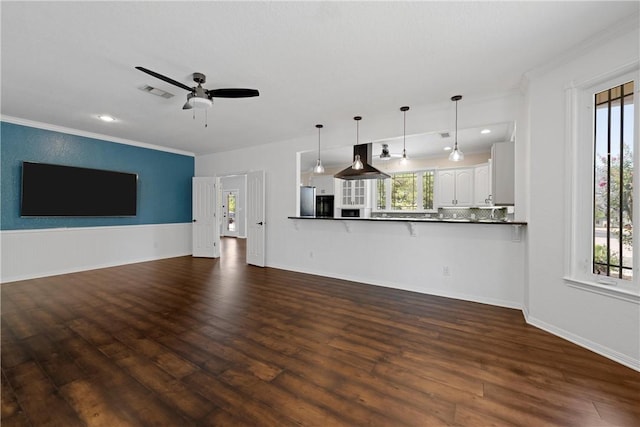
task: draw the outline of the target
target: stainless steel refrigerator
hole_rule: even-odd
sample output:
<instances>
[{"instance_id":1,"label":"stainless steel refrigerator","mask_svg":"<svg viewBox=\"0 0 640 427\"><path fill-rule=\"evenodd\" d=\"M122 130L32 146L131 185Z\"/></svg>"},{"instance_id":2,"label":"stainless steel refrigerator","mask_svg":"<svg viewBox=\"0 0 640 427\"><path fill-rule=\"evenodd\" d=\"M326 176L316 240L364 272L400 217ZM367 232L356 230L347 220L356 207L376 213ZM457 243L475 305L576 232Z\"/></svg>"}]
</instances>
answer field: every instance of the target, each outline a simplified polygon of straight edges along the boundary
<instances>
[{"instance_id":1,"label":"stainless steel refrigerator","mask_svg":"<svg viewBox=\"0 0 640 427\"><path fill-rule=\"evenodd\" d=\"M315 213L316 193L315 195L316 188L311 186L300 186L300 216L305 216L314 217Z\"/></svg>"}]
</instances>

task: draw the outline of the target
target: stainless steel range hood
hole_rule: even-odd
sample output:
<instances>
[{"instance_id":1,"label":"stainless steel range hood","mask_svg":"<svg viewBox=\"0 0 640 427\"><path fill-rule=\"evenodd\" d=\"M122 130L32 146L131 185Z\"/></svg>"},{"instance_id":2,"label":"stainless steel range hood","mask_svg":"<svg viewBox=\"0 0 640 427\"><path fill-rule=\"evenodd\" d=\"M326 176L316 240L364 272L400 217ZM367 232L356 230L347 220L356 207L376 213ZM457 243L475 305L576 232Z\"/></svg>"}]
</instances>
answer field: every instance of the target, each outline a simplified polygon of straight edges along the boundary
<instances>
[{"instance_id":1,"label":"stainless steel range hood","mask_svg":"<svg viewBox=\"0 0 640 427\"><path fill-rule=\"evenodd\" d=\"M369 179L380 179L389 178L390 175L380 171L371 165L372 161L372 143L365 144L354 145L353 156L355 160L356 155L359 155L364 167L358 170L353 169L351 165L350 166L334 175L335 178L346 180Z\"/></svg>"}]
</instances>

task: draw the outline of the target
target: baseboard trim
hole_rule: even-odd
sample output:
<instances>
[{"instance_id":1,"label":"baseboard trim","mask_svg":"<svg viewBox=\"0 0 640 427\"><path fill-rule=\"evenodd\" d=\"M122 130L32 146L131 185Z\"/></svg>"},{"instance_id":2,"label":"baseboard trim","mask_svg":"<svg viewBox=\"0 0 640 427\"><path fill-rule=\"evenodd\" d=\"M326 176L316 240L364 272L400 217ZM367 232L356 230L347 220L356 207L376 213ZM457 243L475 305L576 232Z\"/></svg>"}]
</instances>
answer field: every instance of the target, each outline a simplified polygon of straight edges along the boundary
<instances>
[{"instance_id":1,"label":"baseboard trim","mask_svg":"<svg viewBox=\"0 0 640 427\"><path fill-rule=\"evenodd\" d=\"M565 330L552 325L529 315L527 310L523 310L523 314L526 322L531 325L550 333L600 355L630 368L636 371L640 372L640 360L636 360L609 348L594 342Z\"/></svg>"},{"instance_id":2,"label":"baseboard trim","mask_svg":"<svg viewBox=\"0 0 640 427\"><path fill-rule=\"evenodd\" d=\"M377 286L436 296L490 305L501 307L522 310L522 305L516 302L511 301L466 294L445 291L438 289L421 289L398 285L397 283L374 281L367 280L360 277L338 274L329 274L325 271L316 271L279 264L269 264L268 267L308 274L321 276L361 283L373 286Z\"/></svg>"},{"instance_id":3,"label":"baseboard trim","mask_svg":"<svg viewBox=\"0 0 640 427\"><path fill-rule=\"evenodd\" d=\"M43 272L42 272L20 276L15 276L1 282L0 285L2 285L20 281L61 275L101 269L114 267L137 263L146 262L192 255L192 254L189 250L189 253L182 253L152 257L147 257L136 259L127 260L126 262L117 262L91 265L86 267L80 267Z\"/></svg>"}]
</instances>

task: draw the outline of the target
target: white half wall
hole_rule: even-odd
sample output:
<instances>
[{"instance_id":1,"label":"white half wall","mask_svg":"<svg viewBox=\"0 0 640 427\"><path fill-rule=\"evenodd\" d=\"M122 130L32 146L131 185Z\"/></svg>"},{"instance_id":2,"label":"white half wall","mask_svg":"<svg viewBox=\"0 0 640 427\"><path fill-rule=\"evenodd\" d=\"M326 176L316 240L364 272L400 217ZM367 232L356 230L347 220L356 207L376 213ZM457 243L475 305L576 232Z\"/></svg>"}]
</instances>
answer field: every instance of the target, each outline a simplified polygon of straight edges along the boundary
<instances>
[{"instance_id":1,"label":"white half wall","mask_svg":"<svg viewBox=\"0 0 640 427\"><path fill-rule=\"evenodd\" d=\"M2 283L133 263L172 257L188 255L192 254L192 242L191 223L179 223L175 224L160 224L75 228L38 229L28 230L10 230L1 232L1 260L0 279Z\"/></svg>"},{"instance_id":2,"label":"white half wall","mask_svg":"<svg viewBox=\"0 0 640 427\"><path fill-rule=\"evenodd\" d=\"M510 225L473 224L465 223L417 223L378 221L300 220L292 219L286 225L287 245L283 247L286 263L274 263L274 267L422 293L442 296L512 308L522 308L525 236L523 229L517 230Z\"/></svg>"}]
</instances>

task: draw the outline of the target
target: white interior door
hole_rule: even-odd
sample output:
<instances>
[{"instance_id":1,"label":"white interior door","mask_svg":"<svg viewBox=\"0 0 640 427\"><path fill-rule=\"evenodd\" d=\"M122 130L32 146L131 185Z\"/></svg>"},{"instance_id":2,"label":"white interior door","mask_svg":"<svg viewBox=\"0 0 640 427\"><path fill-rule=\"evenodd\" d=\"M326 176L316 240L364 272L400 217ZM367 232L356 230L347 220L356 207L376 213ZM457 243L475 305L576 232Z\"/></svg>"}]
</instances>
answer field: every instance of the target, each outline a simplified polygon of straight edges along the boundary
<instances>
[{"instance_id":1,"label":"white interior door","mask_svg":"<svg viewBox=\"0 0 640 427\"><path fill-rule=\"evenodd\" d=\"M192 183L192 207L193 213L192 236L192 253L194 257L201 257L218 258L220 255L220 236L216 213L217 209L217 192L216 188L218 179L211 177L194 177Z\"/></svg>"},{"instance_id":2,"label":"white interior door","mask_svg":"<svg viewBox=\"0 0 640 427\"><path fill-rule=\"evenodd\" d=\"M247 263L258 266L264 267L265 263L265 176L264 171L258 171L256 172L248 172L247 178Z\"/></svg>"}]
</instances>

